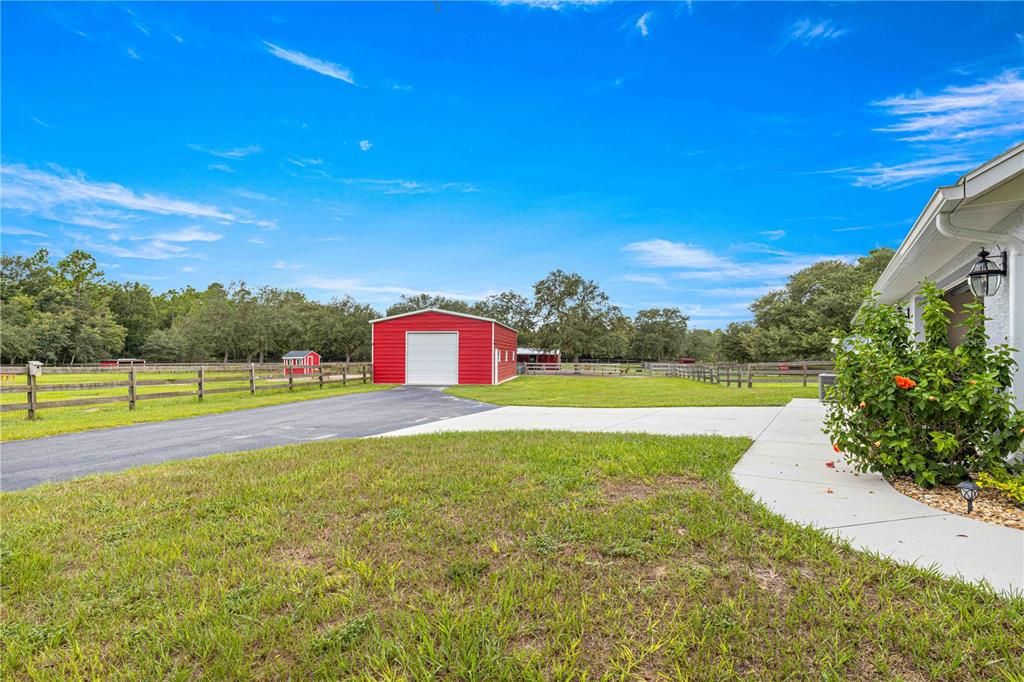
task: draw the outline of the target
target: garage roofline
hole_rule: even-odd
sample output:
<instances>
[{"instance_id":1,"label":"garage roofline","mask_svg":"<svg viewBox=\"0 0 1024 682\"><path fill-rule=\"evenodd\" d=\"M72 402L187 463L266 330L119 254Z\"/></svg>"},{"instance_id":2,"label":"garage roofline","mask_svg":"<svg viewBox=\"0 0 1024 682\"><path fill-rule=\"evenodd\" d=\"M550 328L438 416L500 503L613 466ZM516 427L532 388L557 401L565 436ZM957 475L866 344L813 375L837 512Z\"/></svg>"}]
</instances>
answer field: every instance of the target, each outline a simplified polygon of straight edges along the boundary
<instances>
[{"instance_id":1,"label":"garage roofline","mask_svg":"<svg viewBox=\"0 0 1024 682\"><path fill-rule=\"evenodd\" d=\"M371 320L370 324L398 319L429 312L433 312L450 315L497 324L517 333L518 331L510 326L491 318L436 308L428 308L394 315Z\"/></svg>"}]
</instances>

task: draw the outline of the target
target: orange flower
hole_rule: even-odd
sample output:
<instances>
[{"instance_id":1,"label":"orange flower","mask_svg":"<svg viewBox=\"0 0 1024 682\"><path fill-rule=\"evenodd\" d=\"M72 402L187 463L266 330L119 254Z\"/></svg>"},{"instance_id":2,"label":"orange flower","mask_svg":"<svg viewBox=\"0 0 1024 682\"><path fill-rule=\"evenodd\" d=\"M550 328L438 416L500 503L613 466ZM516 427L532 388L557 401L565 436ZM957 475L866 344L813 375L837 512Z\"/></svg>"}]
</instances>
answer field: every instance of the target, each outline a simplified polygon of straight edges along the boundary
<instances>
[{"instance_id":1,"label":"orange flower","mask_svg":"<svg viewBox=\"0 0 1024 682\"><path fill-rule=\"evenodd\" d=\"M913 388L917 385L917 382L907 377L896 375L894 378L896 384L899 388L903 390L907 390Z\"/></svg>"},{"instance_id":2,"label":"orange flower","mask_svg":"<svg viewBox=\"0 0 1024 682\"><path fill-rule=\"evenodd\" d=\"M841 452L840 451L840 449L838 445L837 444L833 444L832 446L834 451L837 453Z\"/></svg>"},{"instance_id":3,"label":"orange flower","mask_svg":"<svg viewBox=\"0 0 1024 682\"><path fill-rule=\"evenodd\" d=\"M881 442L879 439L878 441L874 441L874 446L876 447L880 447L882 443Z\"/></svg>"},{"instance_id":4,"label":"orange flower","mask_svg":"<svg viewBox=\"0 0 1024 682\"><path fill-rule=\"evenodd\" d=\"M859 408L863 410L863 408L864 410L867 406L866 402L862 401L859 404Z\"/></svg>"}]
</instances>

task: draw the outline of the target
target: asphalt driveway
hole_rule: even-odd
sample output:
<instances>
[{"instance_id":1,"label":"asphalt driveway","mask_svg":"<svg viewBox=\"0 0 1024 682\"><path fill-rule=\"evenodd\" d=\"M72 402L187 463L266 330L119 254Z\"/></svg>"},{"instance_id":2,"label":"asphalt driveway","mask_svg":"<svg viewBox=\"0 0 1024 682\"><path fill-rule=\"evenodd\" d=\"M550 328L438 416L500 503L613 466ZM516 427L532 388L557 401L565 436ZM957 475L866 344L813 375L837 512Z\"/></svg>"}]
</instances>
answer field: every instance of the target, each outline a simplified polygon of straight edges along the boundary
<instances>
[{"instance_id":1,"label":"asphalt driveway","mask_svg":"<svg viewBox=\"0 0 1024 682\"><path fill-rule=\"evenodd\" d=\"M190 418L4 443L0 447L0 491L15 490L50 481L61 481L95 473L117 471L136 466L226 452L241 451L328 439L363 437L488 410L495 406L455 397L431 388L401 387L389 390L333 397Z\"/></svg>"}]
</instances>

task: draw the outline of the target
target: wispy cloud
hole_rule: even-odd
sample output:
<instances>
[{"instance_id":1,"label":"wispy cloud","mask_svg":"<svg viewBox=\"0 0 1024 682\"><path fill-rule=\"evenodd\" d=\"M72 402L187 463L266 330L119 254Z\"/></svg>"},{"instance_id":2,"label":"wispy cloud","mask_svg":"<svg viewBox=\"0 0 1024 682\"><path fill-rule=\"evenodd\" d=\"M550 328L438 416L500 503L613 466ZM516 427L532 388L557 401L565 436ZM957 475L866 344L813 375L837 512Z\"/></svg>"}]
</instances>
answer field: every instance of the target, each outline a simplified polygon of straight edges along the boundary
<instances>
[{"instance_id":1,"label":"wispy cloud","mask_svg":"<svg viewBox=\"0 0 1024 682\"><path fill-rule=\"evenodd\" d=\"M56 130L56 127L42 120L35 116L30 114L29 117L33 122L42 127L48 129L52 130Z\"/></svg>"},{"instance_id":2,"label":"wispy cloud","mask_svg":"<svg viewBox=\"0 0 1024 682\"><path fill-rule=\"evenodd\" d=\"M38 216L51 220L91 227L115 228L120 225L103 224L108 217L131 220L155 216L173 216L194 219L207 219L225 223L249 224L270 228L277 227L273 221L258 220L208 204L153 193L139 192L119 184L90 181L82 172L72 173L54 165L51 171L33 169L21 164L0 165L0 175L4 182L4 192L0 199L4 208Z\"/></svg>"},{"instance_id":3,"label":"wispy cloud","mask_svg":"<svg viewBox=\"0 0 1024 682\"><path fill-rule=\"evenodd\" d=\"M672 279L684 281L710 281L725 280L741 282L772 280L786 277L821 260L834 259L850 261L855 257L848 255L830 255L799 253L777 250L762 254L764 258L757 260L741 260L712 253L708 250L696 245L662 239L651 239L632 243L623 246L623 251L632 256L636 263L649 267L676 270L669 275Z\"/></svg>"},{"instance_id":4,"label":"wispy cloud","mask_svg":"<svg viewBox=\"0 0 1024 682\"><path fill-rule=\"evenodd\" d=\"M642 37L647 38L649 35L649 22L654 13L651 11L646 11L635 21L635 28L638 30Z\"/></svg>"},{"instance_id":5,"label":"wispy cloud","mask_svg":"<svg viewBox=\"0 0 1024 682\"><path fill-rule=\"evenodd\" d=\"M148 260L164 260L183 257L191 255L186 247L179 244L157 239L135 240L125 243L114 240L101 240L82 233L69 232L65 234L74 241L76 245L88 251L121 258Z\"/></svg>"},{"instance_id":6,"label":"wispy cloud","mask_svg":"<svg viewBox=\"0 0 1024 682\"><path fill-rule=\"evenodd\" d=\"M287 158L288 162L298 167L303 168L318 167L323 165L323 160L319 158Z\"/></svg>"},{"instance_id":7,"label":"wispy cloud","mask_svg":"<svg viewBox=\"0 0 1024 682\"><path fill-rule=\"evenodd\" d=\"M923 158L908 162L890 165L878 164L838 168L823 172L848 178L854 186L861 187L891 189L900 188L918 181L945 175L959 174L971 168L975 164L961 154L954 154Z\"/></svg>"},{"instance_id":8,"label":"wispy cloud","mask_svg":"<svg viewBox=\"0 0 1024 682\"><path fill-rule=\"evenodd\" d=\"M44 237L49 236L44 233L34 230L12 226L5 226L0 227L0 235L21 236Z\"/></svg>"},{"instance_id":9,"label":"wispy cloud","mask_svg":"<svg viewBox=\"0 0 1024 682\"><path fill-rule=\"evenodd\" d=\"M233 190L234 194L246 199L259 201L274 202L278 199L265 194L243 188L237 188Z\"/></svg>"},{"instance_id":10,"label":"wispy cloud","mask_svg":"<svg viewBox=\"0 0 1024 682\"><path fill-rule=\"evenodd\" d=\"M667 281L663 277L655 275L625 274L619 278L623 281L640 284L644 284L661 287L667 286Z\"/></svg>"},{"instance_id":11,"label":"wispy cloud","mask_svg":"<svg viewBox=\"0 0 1024 682\"><path fill-rule=\"evenodd\" d=\"M281 260L278 260L273 263L271 267L278 270L297 270L306 267L302 264L292 263Z\"/></svg>"},{"instance_id":12,"label":"wispy cloud","mask_svg":"<svg viewBox=\"0 0 1024 682\"><path fill-rule=\"evenodd\" d=\"M475 293L446 290L419 289L398 285L373 285L357 278L345 278L314 276L307 276L300 281L301 285L305 287L340 293L363 294L381 294L391 296L413 295L422 294L472 301L480 300L497 292L493 290Z\"/></svg>"},{"instance_id":13,"label":"wispy cloud","mask_svg":"<svg viewBox=\"0 0 1024 682\"><path fill-rule=\"evenodd\" d=\"M258 145L249 145L241 147L231 148L213 148L198 144L188 144L191 149L224 159L241 159L261 152L262 148Z\"/></svg>"},{"instance_id":14,"label":"wispy cloud","mask_svg":"<svg viewBox=\"0 0 1024 682\"><path fill-rule=\"evenodd\" d=\"M222 234L204 230L198 227L189 227L178 230L151 235L150 239L169 242L214 242L223 239L224 235Z\"/></svg>"},{"instance_id":15,"label":"wispy cloud","mask_svg":"<svg viewBox=\"0 0 1024 682\"><path fill-rule=\"evenodd\" d=\"M369 139L359 140L359 146L362 152L369 151L373 146L373 144Z\"/></svg>"},{"instance_id":16,"label":"wispy cloud","mask_svg":"<svg viewBox=\"0 0 1024 682\"><path fill-rule=\"evenodd\" d=\"M387 194L425 194L446 192L465 193L477 193L479 189L470 183L460 182L425 182L401 179L375 178L344 178L340 180L346 184L363 186Z\"/></svg>"},{"instance_id":17,"label":"wispy cloud","mask_svg":"<svg viewBox=\"0 0 1024 682\"><path fill-rule=\"evenodd\" d=\"M246 240L250 243L257 245L261 245L265 244L265 240L261 235L255 235Z\"/></svg>"},{"instance_id":18,"label":"wispy cloud","mask_svg":"<svg viewBox=\"0 0 1024 682\"><path fill-rule=\"evenodd\" d=\"M313 57L300 52L286 49L264 40L265 47L271 55L300 67L313 71L322 75L342 81L351 85L358 85L349 69L335 63Z\"/></svg>"},{"instance_id":19,"label":"wispy cloud","mask_svg":"<svg viewBox=\"0 0 1024 682\"><path fill-rule=\"evenodd\" d=\"M497 4L504 6L522 6L531 8L558 11L562 11L569 8L578 7L592 7L604 4L611 0L497 0Z\"/></svg>"},{"instance_id":20,"label":"wispy cloud","mask_svg":"<svg viewBox=\"0 0 1024 682\"><path fill-rule=\"evenodd\" d=\"M759 232L759 235L763 236L768 239L772 241L776 241L782 238L786 235L786 231L782 229L776 229L772 230L767 230Z\"/></svg>"},{"instance_id":21,"label":"wispy cloud","mask_svg":"<svg viewBox=\"0 0 1024 682\"><path fill-rule=\"evenodd\" d=\"M900 134L900 139L907 142L958 141L1004 137L1024 130L1024 70L1012 69L986 80L967 86L948 86L936 93L928 94L918 91L886 98L872 103L894 119L894 123L874 129L879 132Z\"/></svg>"},{"instance_id":22,"label":"wispy cloud","mask_svg":"<svg viewBox=\"0 0 1024 682\"><path fill-rule=\"evenodd\" d=\"M832 41L846 34L847 30L836 26L832 20L803 18L793 22L786 28L783 45L795 42L805 47L811 47Z\"/></svg>"},{"instance_id":23,"label":"wispy cloud","mask_svg":"<svg viewBox=\"0 0 1024 682\"><path fill-rule=\"evenodd\" d=\"M124 51L125 56L129 57L130 59L137 60L141 60L142 58L138 52L133 48L126 48Z\"/></svg>"},{"instance_id":24,"label":"wispy cloud","mask_svg":"<svg viewBox=\"0 0 1024 682\"><path fill-rule=\"evenodd\" d=\"M232 167L227 164L223 163L215 163L211 164L208 164L207 169L214 170L226 173L234 173L235 171Z\"/></svg>"}]
</instances>

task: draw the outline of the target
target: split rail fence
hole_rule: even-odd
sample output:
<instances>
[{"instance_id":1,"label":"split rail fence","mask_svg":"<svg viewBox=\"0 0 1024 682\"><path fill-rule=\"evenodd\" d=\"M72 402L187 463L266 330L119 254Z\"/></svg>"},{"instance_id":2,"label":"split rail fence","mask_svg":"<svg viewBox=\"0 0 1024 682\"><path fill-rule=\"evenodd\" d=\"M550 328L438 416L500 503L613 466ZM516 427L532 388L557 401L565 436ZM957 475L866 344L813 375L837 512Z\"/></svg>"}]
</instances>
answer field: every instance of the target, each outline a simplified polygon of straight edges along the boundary
<instances>
[{"instance_id":1,"label":"split rail fence","mask_svg":"<svg viewBox=\"0 0 1024 682\"><path fill-rule=\"evenodd\" d=\"M566 363L521 363L522 373L530 375L638 376L679 377L714 384L723 384L728 387L752 388L757 384L801 384L805 386L816 385L818 374L832 372L833 366L832 362L814 361L793 361L769 363L658 363L652 362L636 363L588 362Z\"/></svg>"},{"instance_id":2,"label":"split rail fence","mask_svg":"<svg viewBox=\"0 0 1024 682\"><path fill-rule=\"evenodd\" d=\"M304 367L307 373L285 373L281 364L226 363L213 365L154 365L119 367L82 366L38 367L34 371L30 365L0 367L0 413L26 410L28 419L34 419L39 409L74 408L113 403L127 403L128 410L134 410L138 401L191 397L201 401L207 396L226 393L248 393L252 395L269 390L290 391L372 381L372 365L368 363L330 363Z\"/></svg>"}]
</instances>

